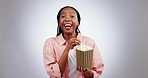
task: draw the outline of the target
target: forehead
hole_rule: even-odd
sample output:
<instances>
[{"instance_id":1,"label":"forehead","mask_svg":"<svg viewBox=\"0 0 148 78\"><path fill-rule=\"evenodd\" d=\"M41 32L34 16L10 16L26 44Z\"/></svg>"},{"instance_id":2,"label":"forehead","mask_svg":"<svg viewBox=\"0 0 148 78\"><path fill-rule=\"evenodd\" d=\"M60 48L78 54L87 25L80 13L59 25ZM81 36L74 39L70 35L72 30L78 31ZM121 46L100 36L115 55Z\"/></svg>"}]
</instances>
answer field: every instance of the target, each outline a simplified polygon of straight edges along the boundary
<instances>
[{"instance_id":1,"label":"forehead","mask_svg":"<svg viewBox=\"0 0 148 78\"><path fill-rule=\"evenodd\" d=\"M70 8L64 8L61 12L60 14L65 14L69 13L76 14L76 11L74 9Z\"/></svg>"}]
</instances>

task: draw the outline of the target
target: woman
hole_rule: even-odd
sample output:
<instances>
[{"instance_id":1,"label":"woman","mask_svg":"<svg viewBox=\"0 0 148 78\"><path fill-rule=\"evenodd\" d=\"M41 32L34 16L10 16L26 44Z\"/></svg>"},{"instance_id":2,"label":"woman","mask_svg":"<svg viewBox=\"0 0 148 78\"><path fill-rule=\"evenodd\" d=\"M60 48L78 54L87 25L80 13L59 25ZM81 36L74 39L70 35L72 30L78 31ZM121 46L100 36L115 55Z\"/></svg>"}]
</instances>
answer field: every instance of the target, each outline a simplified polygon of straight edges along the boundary
<instances>
[{"instance_id":1,"label":"woman","mask_svg":"<svg viewBox=\"0 0 148 78\"><path fill-rule=\"evenodd\" d=\"M92 39L81 35L79 30L78 28L80 24L80 15L78 11L74 8L70 6L66 6L62 8L61 9L58 13L57 17L58 25L57 31L57 35L56 37L48 38L45 43L44 46L43 51L43 55L45 68L49 76L55 78L76 78L96 78L100 77L101 74L103 70L104 66L102 59L102 58L98 49L95 42ZM80 66L76 67L75 52L75 46L80 45L80 43L87 45L88 45L94 48L93 59L92 67L91 69L87 68L88 69L84 72Z\"/></svg>"}]
</instances>

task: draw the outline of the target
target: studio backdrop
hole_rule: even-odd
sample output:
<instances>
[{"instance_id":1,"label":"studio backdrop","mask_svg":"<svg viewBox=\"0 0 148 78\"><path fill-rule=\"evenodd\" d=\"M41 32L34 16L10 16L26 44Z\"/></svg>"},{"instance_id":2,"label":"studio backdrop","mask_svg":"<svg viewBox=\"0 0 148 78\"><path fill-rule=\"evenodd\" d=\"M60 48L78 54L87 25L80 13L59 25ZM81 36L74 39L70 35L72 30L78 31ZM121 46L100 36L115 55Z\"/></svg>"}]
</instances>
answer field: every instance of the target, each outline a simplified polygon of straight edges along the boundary
<instances>
[{"instance_id":1,"label":"studio backdrop","mask_svg":"<svg viewBox=\"0 0 148 78\"><path fill-rule=\"evenodd\" d=\"M56 17L59 10L63 7L67 5L75 7L80 13L82 19L79 28L82 34L86 36L90 37L95 40L103 58L105 66L104 70L100 78L148 78L148 33L148 0L0 0L0 78L49 78L44 68L43 57L43 47L44 43L47 38L56 36L57 22Z\"/></svg>"}]
</instances>

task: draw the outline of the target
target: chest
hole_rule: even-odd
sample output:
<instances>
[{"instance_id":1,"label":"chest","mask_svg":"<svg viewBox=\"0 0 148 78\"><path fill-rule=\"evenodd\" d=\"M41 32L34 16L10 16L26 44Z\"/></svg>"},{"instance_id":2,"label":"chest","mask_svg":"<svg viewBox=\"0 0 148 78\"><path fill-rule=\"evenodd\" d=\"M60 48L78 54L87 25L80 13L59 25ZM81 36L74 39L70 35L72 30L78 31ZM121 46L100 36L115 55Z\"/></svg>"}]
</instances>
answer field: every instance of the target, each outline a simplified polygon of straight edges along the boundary
<instances>
[{"instance_id":1,"label":"chest","mask_svg":"<svg viewBox=\"0 0 148 78\"><path fill-rule=\"evenodd\" d=\"M59 45L55 45L54 47L54 51L56 59L59 60L62 55L63 52L66 46L67 45L61 45L63 46Z\"/></svg>"}]
</instances>

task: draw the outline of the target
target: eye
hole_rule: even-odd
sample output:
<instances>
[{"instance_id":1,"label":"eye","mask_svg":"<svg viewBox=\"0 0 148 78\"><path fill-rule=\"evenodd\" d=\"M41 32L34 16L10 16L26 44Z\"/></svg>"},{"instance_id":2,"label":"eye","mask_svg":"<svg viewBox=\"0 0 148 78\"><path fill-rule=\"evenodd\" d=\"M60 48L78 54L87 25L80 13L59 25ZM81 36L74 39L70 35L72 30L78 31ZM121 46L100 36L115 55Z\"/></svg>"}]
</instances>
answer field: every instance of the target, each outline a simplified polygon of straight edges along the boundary
<instances>
[{"instance_id":1,"label":"eye","mask_svg":"<svg viewBox=\"0 0 148 78\"><path fill-rule=\"evenodd\" d=\"M61 18L65 18L65 16L61 16Z\"/></svg>"},{"instance_id":2,"label":"eye","mask_svg":"<svg viewBox=\"0 0 148 78\"><path fill-rule=\"evenodd\" d=\"M72 15L72 16L69 17L74 18L76 17Z\"/></svg>"}]
</instances>

